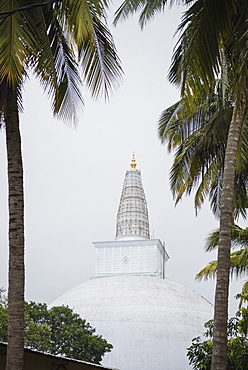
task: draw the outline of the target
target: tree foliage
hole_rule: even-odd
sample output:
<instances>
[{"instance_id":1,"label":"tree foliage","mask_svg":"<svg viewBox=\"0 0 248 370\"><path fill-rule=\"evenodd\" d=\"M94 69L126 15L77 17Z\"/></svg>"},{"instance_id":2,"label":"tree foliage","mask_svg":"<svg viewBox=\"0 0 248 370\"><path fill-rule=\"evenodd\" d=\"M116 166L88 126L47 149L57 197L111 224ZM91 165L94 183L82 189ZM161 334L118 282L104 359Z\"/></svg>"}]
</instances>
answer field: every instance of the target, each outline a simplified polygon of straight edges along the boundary
<instances>
[{"instance_id":1,"label":"tree foliage","mask_svg":"<svg viewBox=\"0 0 248 370\"><path fill-rule=\"evenodd\" d=\"M45 303L25 302L25 346L29 348L56 355L60 355L99 364L106 352L111 352L112 346L101 335L97 335L94 328L71 309L67 306L52 307L50 310ZM3 297L0 297L0 341L7 342L7 321L8 317L7 312L7 306Z\"/></svg>"},{"instance_id":2,"label":"tree foliage","mask_svg":"<svg viewBox=\"0 0 248 370\"><path fill-rule=\"evenodd\" d=\"M227 370L246 370L248 362L248 308L243 308L234 315L236 316L228 320L228 332L227 355ZM205 323L206 331L204 335L208 340L202 341L200 337L195 338L192 340L192 344L188 349L187 355L189 360L189 364L193 366L193 369L199 369L210 370L211 366L211 362L213 341L213 319Z\"/></svg>"},{"instance_id":3,"label":"tree foliage","mask_svg":"<svg viewBox=\"0 0 248 370\"><path fill-rule=\"evenodd\" d=\"M175 151L173 163L170 172L170 185L176 204L181 200L184 194L189 195L196 189L195 194L195 207L196 211L200 208L206 197L208 197L214 214L218 217L220 209L223 177L224 161L227 138L233 111L233 102L230 90L224 85L221 80L217 80L210 97L204 93L193 101L186 98L182 99L165 110L161 114L158 125L158 134L162 143L167 143L168 152ZM247 201L246 187L247 179L247 166L244 158L247 146L245 146L246 142L244 134L244 142L241 142L240 151L242 153L237 162L237 170L235 181L235 196L236 214L238 215L240 210L245 216Z\"/></svg>"},{"instance_id":4,"label":"tree foliage","mask_svg":"<svg viewBox=\"0 0 248 370\"><path fill-rule=\"evenodd\" d=\"M232 249L240 248L231 252L230 259L230 272L231 278L234 274L237 277L247 276L248 268L248 228L242 228L234 223L232 230L231 241L232 239ZM197 280L207 279L215 277L217 272L218 263L217 261L213 261L199 271L196 276ZM219 228L210 233L206 239L205 248L206 251L211 251L218 247L219 241ZM248 280L243 285L241 293L235 297L240 298L239 309L243 303L248 301Z\"/></svg>"},{"instance_id":5,"label":"tree foliage","mask_svg":"<svg viewBox=\"0 0 248 370\"><path fill-rule=\"evenodd\" d=\"M0 341L5 342L7 341L7 327L8 323L7 306L7 300L5 295L4 294L5 290L1 288L0 289Z\"/></svg>"}]
</instances>

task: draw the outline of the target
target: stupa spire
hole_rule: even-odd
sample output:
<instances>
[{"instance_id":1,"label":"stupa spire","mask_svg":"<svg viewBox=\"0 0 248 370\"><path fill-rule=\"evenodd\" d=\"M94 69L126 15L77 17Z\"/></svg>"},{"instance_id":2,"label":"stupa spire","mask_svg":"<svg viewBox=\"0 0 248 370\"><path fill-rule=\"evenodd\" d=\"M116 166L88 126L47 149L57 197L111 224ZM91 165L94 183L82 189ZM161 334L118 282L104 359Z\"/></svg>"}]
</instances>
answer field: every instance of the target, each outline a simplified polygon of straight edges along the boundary
<instances>
[{"instance_id":1,"label":"stupa spire","mask_svg":"<svg viewBox=\"0 0 248 370\"><path fill-rule=\"evenodd\" d=\"M130 165L132 170L127 171L124 181L120 202L117 215L116 230L116 239L150 239L149 224L148 213L146 199L142 183L140 171L136 169L136 160L134 154L133 154Z\"/></svg>"}]
</instances>

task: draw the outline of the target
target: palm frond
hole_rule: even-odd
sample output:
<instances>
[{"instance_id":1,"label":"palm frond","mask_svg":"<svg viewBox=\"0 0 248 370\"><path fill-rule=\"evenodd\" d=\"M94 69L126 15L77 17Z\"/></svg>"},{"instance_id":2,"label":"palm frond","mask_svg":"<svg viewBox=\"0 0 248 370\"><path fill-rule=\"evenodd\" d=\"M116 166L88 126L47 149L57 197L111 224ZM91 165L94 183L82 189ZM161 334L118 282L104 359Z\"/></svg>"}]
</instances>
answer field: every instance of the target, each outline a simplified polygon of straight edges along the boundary
<instances>
[{"instance_id":1,"label":"palm frond","mask_svg":"<svg viewBox=\"0 0 248 370\"><path fill-rule=\"evenodd\" d=\"M71 121L76 122L76 113L78 109L82 104L82 100L81 93L79 89L81 83L78 71L78 67L74 55L65 38L62 30L57 20L53 5L47 5L46 7L36 8L29 10L29 18L27 22L29 29L29 34L33 36L27 36L24 41L26 48L26 63L27 67L32 69L39 80L45 91L47 91L51 99L52 103L53 112L67 122Z\"/></svg>"},{"instance_id":2,"label":"palm frond","mask_svg":"<svg viewBox=\"0 0 248 370\"><path fill-rule=\"evenodd\" d=\"M139 21L140 24L142 28L148 20L152 19L156 13L163 10L167 2L167 0L158 0L154 1L144 0L139 1L135 0L125 0L117 10L115 13L114 24L115 25L121 20L125 20L130 16L139 11L140 12Z\"/></svg>"},{"instance_id":3,"label":"palm frond","mask_svg":"<svg viewBox=\"0 0 248 370\"><path fill-rule=\"evenodd\" d=\"M230 260L230 266L231 264L230 272L231 276L236 275L236 277L239 277L247 273L248 269L248 245L247 247L231 253ZM214 261L210 263L197 273L196 278L196 280L202 280L203 278L206 280L215 276L218 268L218 264L217 261Z\"/></svg>"},{"instance_id":4,"label":"palm frond","mask_svg":"<svg viewBox=\"0 0 248 370\"><path fill-rule=\"evenodd\" d=\"M166 5L172 6L173 5L185 4L189 4L194 0L125 0L120 6L115 13L114 24L115 25L122 20L126 20L130 16L136 13L139 13L139 23L142 29L149 21L151 21L157 13L163 12Z\"/></svg>"},{"instance_id":5,"label":"palm frond","mask_svg":"<svg viewBox=\"0 0 248 370\"><path fill-rule=\"evenodd\" d=\"M0 32L2 41L0 47L0 110L3 112L5 108L6 100L6 91L9 86L18 87L18 91L20 92L19 88L23 83L26 73L25 69L26 53L25 42L23 42L28 32L27 26L25 20L24 15L19 12L11 15L0 20ZM10 0L0 1L0 12L12 10L16 7L21 7L25 5L25 1L19 0L14 3ZM19 108L21 104L21 94L18 94Z\"/></svg>"},{"instance_id":6,"label":"palm frond","mask_svg":"<svg viewBox=\"0 0 248 370\"><path fill-rule=\"evenodd\" d=\"M193 101L193 108L189 103L188 99L182 98L182 99L165 110L161 113L158 123L158 135L162 143L167 142L169 152L173 149L179 146L186 139L196 130L202 125L201 117L205 108L201 101ZM204 100L204 104L206 104L205 99Z\"/></svg>"},{"instance_id":7,"label":"palm frond","mask_svg":"<svg viewBox=\"0 0 248 370\"><path fill-rule=\"evenodd\" d=\"M236 277L239 277L248 272L248 246L237 251L232 252L231 255L230 262L231 260L231 275L236 275Z\"/></svg>"},{"instance_id":8,"label":"palm frond","mask_svg":"<svg viewBox=\"0 0 248 370\"><path fill-rule=\"evenodd\" d=\"M205 241L205 250L207 251L211 251L216 248L218 247L219 241L219 228L214 230L207 236L207 237Z\"/></svg>"},{"instance_id":9,"label":"palm frond","mask_svg":"<svg viewBox=\"0 0 248 370\"><path fill-rule=\"evenodd\" d=\"M248 228L242 228L237 225L235 225L233 226L232 237L232 243L234 248L241 247L241 248L245 248L248 244Z\"/></svg>"},{"instance_id":10,"label":"palm frond","mask_svg":"<svg viewBox=\"0 0 248 370\"><path fill-rule=\"evenodd\" d=\"M214 261L208 264L208 265L198 272L195 279L200 281L201 280L203 279L208 280L209 278L213 278L215 276L217 269L217 261Z\"/></svg>"},{"instance_id":11,"label":"palm frond","mask_svg":"<svg viewBox=\"0 0 248 370\"><path fill-rule=\"evenodd\" d=\"M248 228L242 228L236 224L234 224L232 228L231 241L232 239L232 248L246 248L248 244ZM211 232L208 235L205 241L205 250L207 251L211 251L216 248L218 247L219 239L219 229L216 229Z\"/></svg>"},{"instance_id":12,"label":"palm frond","mask_svg":"<svg viewBox=\"0 0 248 370\"><path fill-rule=\"evenodd\" d=\"M92 32L94 25L95 19L106 20L106 9L108 5L108 1L96 0L65 0L56 5L56 14L61 25L64 30L67 30L68 34L70 34L73 40L81 53L81 48L85 40L87 40L89 36Z\"/></svg>"},{"instance_id":13,"label":"palm frond","mask_svg":"<svg viewBox=\"0 0 248 370\"><path fill-rule=\"evenodd\" d=\"M44 80L44 87L50 86L54 86L53 91L54 100L53 110L55 114L69 122L72 118L75 124L77 120L77 110L83 106L83 100L80 88L82 84L79 74L79 69L73 51L73 45L71 46L66 38L54 12L51 12L49 20L49 13L46 14L47 19L48 36L52 54L51 63L56 75L56 84L52 84L48 81Z\"/></svg>"},{"instance_id":14,"label":"palm frond","mask_svg":"<svg viewBox=\"0 0 248 370\"><path fill-rule=\"evenodd\" d=\"M248 55L248 26L247 22L248 16L248 12L247 5L246 1L237 1L237 10L233 17L233 31L230 36L229 45L228 43L229 48L232 52L230 54L232 63L233 73L233 77L232 86L237 103L237 104L241 104L243 97L242 98L243 92L241 86L246 88L245 96L247 93L247 81L248 69L247 65Z\"/></svg>"},{"instance_id":15,"label":"palm frond","mask_svg":"<svg viewBox=\"0 0 248 370\"><path fill-rule=\"evenodd\" d=\"M118 87L117 80L121 78L122 72L120 61L117 55L115 46L111 34L108 29L99 19L95 19L93 30L92 34L88 36L88 40L85 40L80 50L80 54L79 56L82 62L83 68L84 78L91 91L93 98L101 97L102 95L107 99L109 95L109 92Z\"/></svg>"},{"instance_id":16,"label":"palm frond","mask_svg":"<svg viewBox=\"0 0 248 370\"><path fill-rule=\"evenodd\" d=\"M226 127L224 118L220 119L219 117L225 114L225 110L214 113L212 118L209 117L209 112L206 114L205 110L200 108L199 112L195 112L192 126L196 127L194 120L198 123L198 129L191 133L188 129L189 122L181 120L175 123L182 133L181 126L185 127L188 132L188 137L186 137L177 144L178 146L170 173L170 182L172 191L178 201L184 193L190 194L193 188L195 188L201 179L200 184L196 192L195 201L196 208L200 207L206 195L210 193L215 183L219 185L219 176L223 166L225 142L225 138L227 135L228 126ZM173 135L176 130L171 131L171 123L167 131L163 133L167 135L165 139L169 137L170 143L172 139L169 135ZM184 129L184 134L187 132Z\"/></svg>"},{"instance_id":17,"label":"palm frond","mask_svg":"<svg viewBox=\"0 0 248 370\"><path fill-rule=\"evenodd\" d=\"M82 66L83 78L92 94L93 98L103 97L108 98L110 92L117 88L123 73L120 60L119 60L113 38L107 26L106 15L106 9L108 6L108 0L67 0L56 6L57 15L62 28L67 35L69 35L70 39L77 51L80 65Z\"/></svg>"},{"instance_id":18,"label":"palm frond","mask_svg":"<svg viewBox=\"0 0 248 370\"><path fill-rule=\"evenodd\" d=\"M234 0L227 1L221 0L217 1L213 0L206 1L202 0L198 0L185 12L182 18L181 23L178 28L178 32L180 36L174 52L171 66L169 72L169 80L173 83L180 85L182 96L187 96L192 94L196 96L203 91L209 94L220 71L221 59L220 47L221 41L224 42L226 35L230 33L232 29L232 22L231 15L235 13L236 9L236 4Z\"/></svg>"},{"instance_id":19,"label":"palm frond","mask_svg":"<svg viewBox=\"0 0 248 370\"><path fill-rule=\"evenodd\" d=\"M248 301L248 281L246 281L243 285L241 293L236 296L236 298L240 298L239 305L239 309L241 309L241 308L244 303Z\"/></svg>"},{"instance_id":20,"label":"palm frond","mask_svg":"<svg viewBox=\"0 0 248 370\"><path fill-rule=\"evenodd\" d=\"M210 206L215 216L218 217L221 203L222 186L223 170L223 157L224 153L220 151L212 160L209 164L207 168L201 174L201 179L195 193L194 201L196 212L200 209L204 202L208 196L210 202Z\"/></svg>"}]
</instances>

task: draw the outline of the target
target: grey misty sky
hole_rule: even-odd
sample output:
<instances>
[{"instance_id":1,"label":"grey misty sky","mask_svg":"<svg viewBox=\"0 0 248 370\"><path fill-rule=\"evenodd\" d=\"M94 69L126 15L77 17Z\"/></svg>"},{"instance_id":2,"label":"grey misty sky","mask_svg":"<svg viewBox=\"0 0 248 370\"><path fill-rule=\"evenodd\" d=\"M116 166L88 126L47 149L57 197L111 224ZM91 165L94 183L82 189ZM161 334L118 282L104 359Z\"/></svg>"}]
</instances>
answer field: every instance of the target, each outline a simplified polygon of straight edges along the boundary
<instances>
[{"instance_id":1,"label":"grey misty sky","mask_svg":"<svg viewBox=\"0 0 248 370\"><path fill-rule=\"evenodd\" d=\"M169 186L169 170L173 155L168 155L165 147L161 145L157 137L157 122L160 112L178 100L179 93L166 79L174 45L176 40L173 36L180 19L181 8L167 9L164 15L158 15L141 33L136 16L112 29L125 74L120 89L113 95L108 103L101 101L92 101L88 92L84 91L85 107L77 129L72 129L52 117L49 104L37 82L31 78L25 86L24 99L24 112L21 116L21 128L25 178L26 262L26 300L51 303L57 297L74 286L87 280L94 274L95 252L92 242L114 240L116 215L125 174L134 151L137 161L137 168L141 170L144 188L147 200L151 232L152 236L165 242L170 258L166 265L166 277L189 287L213 302L214 290L214 282L195 282L194 276L202 267L215 258L215 253L208 254L203 251L204 240L209 232L217 227L217 222L212 215L207 202L196 219L192 199L186 197L175 209ZM0 271L0 286L7 287L7 260L8 256L7 233L7 195L5 133L1 131L0 140L1 181L0 186L0 236L1 248ZM232 297L241 289L241 281L232 284L230 296ZM236 311L237 302L231 298L231 315Z\"/></svg>"}]
</instances>

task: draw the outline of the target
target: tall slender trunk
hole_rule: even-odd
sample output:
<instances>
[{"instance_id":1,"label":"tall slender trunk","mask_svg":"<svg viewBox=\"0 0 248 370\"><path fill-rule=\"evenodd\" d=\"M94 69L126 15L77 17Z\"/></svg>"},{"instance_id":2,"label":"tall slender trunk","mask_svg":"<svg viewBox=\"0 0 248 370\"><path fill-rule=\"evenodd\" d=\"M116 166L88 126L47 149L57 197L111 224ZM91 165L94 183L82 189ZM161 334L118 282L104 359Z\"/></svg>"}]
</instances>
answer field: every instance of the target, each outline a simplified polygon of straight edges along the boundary
<instances>
[{"instance_id":1,"label":"tall slender trunk","mask_svg":"<svg viewBox=\"0 0 248 370\"><path fill-rule=\"evenodd\" d=\"M220 214L219 242L218 251L218 266L215 296L214 319L214 324L213 347L211 367L211 370L226 370L227 364L227 332L228 310L229 283L230 267L231 234L233 223L234 199L236 162L238 146L246 110L246 103L244 97L242 104L235 104L233 115L229 131L225 157L223 180L222 198Z\"/></svg>"},{"instance_id":2,"label":"tall slender trunk","mask_svg":"<svg viewBox=\"0 0 248 370\"><path fill-rule=\"evenodd\" d=\"M21 141L19 127L19 118L17 100L17 90L10 87L7 90L6 102L7 101L5 114L6 136L7 155L8 167L9 217L9 271L8 294L8 344L7 351L6 370L23 370L24 336L24 251L24 201L23 178L23 170L21 148Z\"/></svg>"}]
</instances>

